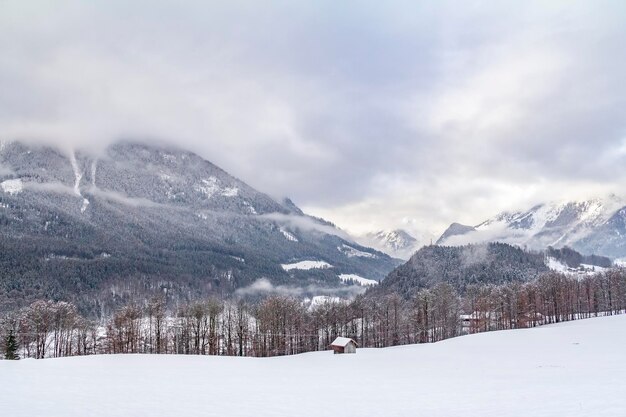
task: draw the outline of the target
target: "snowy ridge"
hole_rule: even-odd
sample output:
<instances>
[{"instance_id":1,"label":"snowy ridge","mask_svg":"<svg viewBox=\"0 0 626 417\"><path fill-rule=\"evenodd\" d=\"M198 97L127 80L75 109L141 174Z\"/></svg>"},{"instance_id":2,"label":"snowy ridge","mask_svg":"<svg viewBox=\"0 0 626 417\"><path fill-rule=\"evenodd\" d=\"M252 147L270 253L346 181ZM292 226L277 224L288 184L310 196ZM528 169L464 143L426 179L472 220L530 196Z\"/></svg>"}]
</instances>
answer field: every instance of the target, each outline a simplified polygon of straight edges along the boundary
<instances>
[{"instance_id":1,"label":"snowy ridge","mask_svg":"<svg viewBox=\"0 0 626 417\"><path fill-rule=\"evenodd\" d=\"M390 231L380 231L367 234L358 239L364 245L373 247L380 251L397 258L407 259L422 246L427 243L428 238L424 236L419 239L417 239L404 230L397 229Z\"/></svg>"},{"instance_id":2,"label":"snowy ridge","mask_svg":"<svg viewBox=\"0 0 626 417\"><path fill-rule=\"evenodd\" d=\"M526 211L510 212L501 213L473 227L454 223L436 243L453 246L491 241L498 241L527 247L531 249L542 250L549 246L556 247L570 246L586 254L594 253L607 256L626 256L626 235L624 235L625 221L619 218L619 212L626 206L626 199L613 195L603 198L599 198L582 201L549 203L537 205Z\"/></svg>"}]
</instances>

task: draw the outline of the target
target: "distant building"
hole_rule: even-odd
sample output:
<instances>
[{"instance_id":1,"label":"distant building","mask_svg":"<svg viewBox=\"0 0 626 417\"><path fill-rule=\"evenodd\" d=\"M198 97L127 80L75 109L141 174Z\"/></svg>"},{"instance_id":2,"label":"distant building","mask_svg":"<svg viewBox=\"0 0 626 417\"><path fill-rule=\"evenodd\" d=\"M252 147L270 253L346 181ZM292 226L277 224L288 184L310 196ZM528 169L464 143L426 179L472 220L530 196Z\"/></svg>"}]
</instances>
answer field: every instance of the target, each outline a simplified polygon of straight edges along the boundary
<instances>
[{"instance_id":1,"label":"distant building","mask_svg":"<svg viewBox=\"0 0 626 417\"><path fill-rule=\"evenodd\" d=\"M353 339L344 337L337 337L330 346L333 350L335 354L352 353L356 353L356 349L358 345Z\"/></svg>"}]
</instances>

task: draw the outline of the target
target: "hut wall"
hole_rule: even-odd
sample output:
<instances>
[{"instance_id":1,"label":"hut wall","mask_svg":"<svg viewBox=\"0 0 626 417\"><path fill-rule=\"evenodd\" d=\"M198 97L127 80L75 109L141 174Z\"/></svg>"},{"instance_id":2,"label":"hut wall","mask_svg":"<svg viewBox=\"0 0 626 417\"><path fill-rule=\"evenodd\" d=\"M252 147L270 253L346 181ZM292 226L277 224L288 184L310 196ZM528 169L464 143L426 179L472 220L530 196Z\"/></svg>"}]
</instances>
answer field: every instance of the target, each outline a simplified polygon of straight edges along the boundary
<instances>
[{"instance_id":1,"label":"hut wall","mask_svg":"<svg viewBox=\"0 0 626 417\"><path fill-rule=\"evenodd\" d=\"M354 343L349 343L345 346L344 351L344 353L356 353L356 347Z\"/></svg>"}]
</instances>

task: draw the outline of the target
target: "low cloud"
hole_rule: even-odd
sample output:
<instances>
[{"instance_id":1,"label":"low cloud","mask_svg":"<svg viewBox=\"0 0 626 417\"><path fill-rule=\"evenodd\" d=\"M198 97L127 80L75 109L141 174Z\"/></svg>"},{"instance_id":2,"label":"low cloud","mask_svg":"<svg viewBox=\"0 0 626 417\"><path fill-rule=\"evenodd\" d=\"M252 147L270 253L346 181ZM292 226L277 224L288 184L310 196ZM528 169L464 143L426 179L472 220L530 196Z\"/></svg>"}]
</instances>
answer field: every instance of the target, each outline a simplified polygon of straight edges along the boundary
<instances>
[{"instance_id":1,"label":"low cloud","mask_svg":"<svg viewBox=\"0 0 626 417\"><path fill-rule=\"evenodd\" d=\"M299 298L308 295L316 295L339 296L345 298L352 298L367 291L365 287L357 286L325 287L314 285L310 285L304 288L281 285L275 286L267 278L261 278L256 281L247 287L241 288L235 291L235 296L247 296L272 295L272 294Z\"/></svg>"},{"instance_id":2,"label":"low cloud","mask_svg":"<svg viewBox=\"0 0 626 417\"><path fill-rule=\"evenodd\" d=\"M13 170L8 167L6 167L0 164L0 177L9 176L13 174Z\"/></svg>"},{"instance_id":3,"label":"low cloud","mask_svg":"<svg viewBox=\"0 0 626 417\"><path fill-rule=\"evenodd\" d=\"M43 183L35 182L23 181L24 190L25 189L37 192L49 192L58 194L69 195L77 198L74 188L71 187L59 182L51 182Z\"/></svg>"},{"instance_id":4,"label":"low cloud","mask_svg":"<svg viewBox=\"0 0 626 417\"><path fill-rule=\"evenodd\" d=\"M102 190L102 189L95 187L90 187L89 192L95 196L111 202L117 203L132 207L158 207L163 208L168 206L150 200L145 198L132 198L118 192Z\"/></svg>"},{"instance_id":5,"label":"low cloud","mask_svg":"<svg viewBox=\"0 0 626 417\"><path fill-rule=\"evenodd\" d=\"M484 262L488 259L489 253L487 244L473 244L475 245L466 246L462 248L461 255L461 264L465 267Z\"/></svg>"},{"instance_id":6,"label":"low cloud","mask_svg":"<svg viewBox=\"0 0 626 417\"><path fill-rule=\"evenodd\" d=\"M319 221L307 216L278 213L270 213L257 216L262 219L267 219L288 227L293 230L299 229L305 231L316 231L321 233L335 235L349 241L353 240L346 232L338 228L325 224L320 223Z\"/></svg>"}]
</instances>

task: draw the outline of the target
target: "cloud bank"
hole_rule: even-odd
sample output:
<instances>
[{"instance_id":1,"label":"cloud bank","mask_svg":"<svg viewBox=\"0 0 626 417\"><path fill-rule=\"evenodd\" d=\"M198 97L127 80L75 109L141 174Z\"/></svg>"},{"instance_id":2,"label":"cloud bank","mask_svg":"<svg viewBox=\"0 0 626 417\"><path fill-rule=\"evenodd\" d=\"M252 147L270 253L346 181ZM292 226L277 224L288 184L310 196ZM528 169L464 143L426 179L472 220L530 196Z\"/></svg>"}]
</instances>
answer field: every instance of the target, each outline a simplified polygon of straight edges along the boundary
<instances>
[{"instance_id":1,"label":"cloud bank","mask_svg":"<svg viewBox=\"0 0 626 417\"><path fill-rule=\"evenodd\" d=\"M223 2L117 1L33 1L3 0L0 9L0 138L44 141L64 147L100 148L116 140L128 138L171 142L194 151L261 190L276 196L290 196L306 209L356 233L394 227L441 232L452 220L472 224L501 210L546 199L572 198L611 192L623 193L626 185L626 49L626 4L611 1L431 2L396 1L367 4L360 2Z\"/></svg>"}]
</instances>

